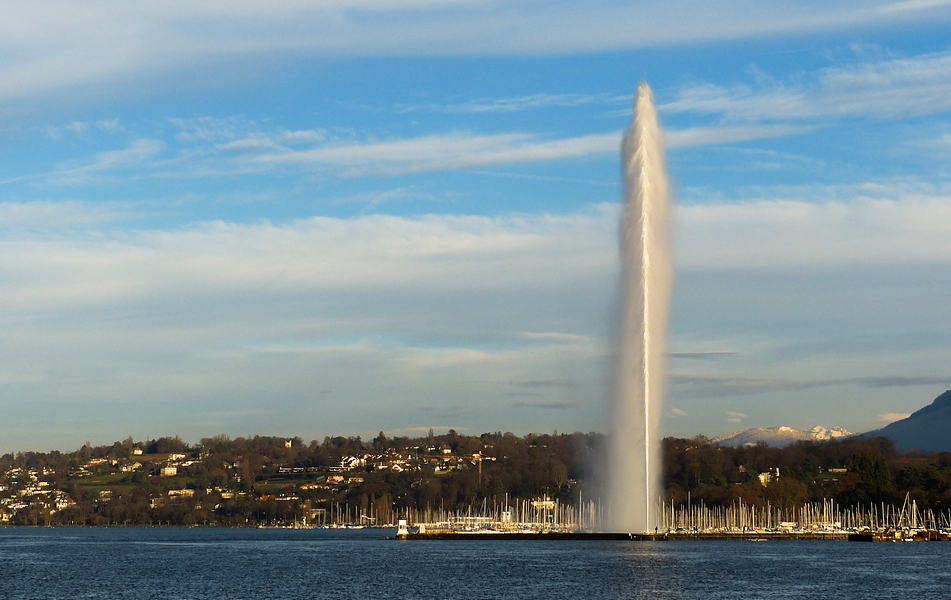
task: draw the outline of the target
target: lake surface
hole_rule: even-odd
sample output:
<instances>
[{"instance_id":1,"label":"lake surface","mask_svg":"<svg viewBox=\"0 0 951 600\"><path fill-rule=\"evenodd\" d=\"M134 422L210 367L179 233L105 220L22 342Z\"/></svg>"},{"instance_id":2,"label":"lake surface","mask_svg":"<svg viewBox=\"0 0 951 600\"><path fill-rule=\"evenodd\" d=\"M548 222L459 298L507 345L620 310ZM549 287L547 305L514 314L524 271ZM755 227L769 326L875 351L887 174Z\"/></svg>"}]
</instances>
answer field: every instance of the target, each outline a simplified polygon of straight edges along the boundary
<instances>
[{"instance_id":1,"label":"lake surface","mask_svg":"<svg viewBox=\"0 0 951 600\"><path fill-rule=\"evenodd\" d=\"M543 598L547 599L608 598L746 599L763 598L884 598L945 599L951 597L951 543L911 543L889 544L789 541L750 542L504 541L401 541L377 539L395 532L382 530L342 531L310 530L179 529L28 529L0 528L0 597L13 599L78 598L381 598Z\"/></svg>"}]
</instances>

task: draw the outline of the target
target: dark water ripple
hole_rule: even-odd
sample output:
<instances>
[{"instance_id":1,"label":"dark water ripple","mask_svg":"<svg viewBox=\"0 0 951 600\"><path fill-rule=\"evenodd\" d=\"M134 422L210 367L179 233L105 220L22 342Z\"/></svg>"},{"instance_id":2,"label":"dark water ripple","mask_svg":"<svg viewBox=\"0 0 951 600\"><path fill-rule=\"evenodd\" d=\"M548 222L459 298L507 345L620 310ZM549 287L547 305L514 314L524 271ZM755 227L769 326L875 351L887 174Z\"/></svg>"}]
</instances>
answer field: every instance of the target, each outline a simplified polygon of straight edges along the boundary
<instances>
[{"instance_id":1,"label":"dark water ripple","mask_svg":"<svg viewBox=\"0 0 951 600\"><path fill-rule=\"evenodd\" d=\"M549 600L584 598L605 599L744 599L913 598L917 600L951 598L951 543L864 544L841 542L697 542L523 541L380 541L381 531L316 531L193 529L0 529L0 599L116 598L396 598L421 599L542 598Z\"/></svg>"}]
</instances>

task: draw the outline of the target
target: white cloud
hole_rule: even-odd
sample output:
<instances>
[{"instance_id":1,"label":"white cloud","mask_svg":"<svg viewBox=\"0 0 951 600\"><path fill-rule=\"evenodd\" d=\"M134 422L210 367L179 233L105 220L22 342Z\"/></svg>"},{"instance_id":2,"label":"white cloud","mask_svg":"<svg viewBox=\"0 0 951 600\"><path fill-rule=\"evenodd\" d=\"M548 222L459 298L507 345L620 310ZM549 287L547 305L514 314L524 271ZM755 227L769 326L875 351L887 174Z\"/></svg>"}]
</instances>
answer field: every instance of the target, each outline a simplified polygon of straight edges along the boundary
<instances>
[{"instance_id":1,"label":"white cloud","mask_svg":"<svg viewBox=\"0 0 951 600\"><path fill-rule=\"evenodd\" d=\"M582 405L578 402L564 401L537 401L533 402L529 401L522 401L512 404L513 408L547 409L556 409L554 410L577 408Z\"/></svg>"},{"instance_id":2,"label":"white cloud","mask_svg":"<svg viewBox=\"0 0 951 600\"><path fill-rule=\"evenodd\" d=\"M569 343L580 342L591 342L592 340L588 336L559 332L522 332L518 335L525 339L534 340L538 340L554 342L565 342Z\"/></svg>"},{"instance_id":3,"label":"white cloud","mask_svg":"<svg viewBox=\"0 0 951 600\"><path fill-rule=\"evenodd\" d=\"M65 125L60 127L55 127L51 126L46 128L45 131L48 136L56 140L62 140L66 135L75 136L80 136L88 130L88 123L79 121L72 121Z\"/></svg>"},{"instance_id":4,"label":"white cloud","mask_svg":"<svg viewBox=\"0 0 951 600\"><path fill-rule=\"evenodd\" d=\"M43 413L53 429L60 418L74 421L76 428L111 438L130 427L149 426L195 438L213 431L285 431L299 435L331 434L371 428L387 430L421 422L420 403L439 407L450 397L466 420L491 430L489 407L511 407L509 393L520 389L517 381L568 381L572 384L546 387L541 402L565 404L596 397L604 352L598 333L582 321L553 335L544 325L551 322L552 308L582 305L585 313L599 314L585 295L610 280L615 239L602 237L614 214L596 209L585 214L485 218L460 216L313 218L280 225L209 223L174 231L41 231L0 237L0 272L5 292L0 297L0 365L21 378L0 381L6 423L29 421ZM507 420L503 428L557 427L565 416L537 417L528 414ZM101 406L112 406L106 419L96 424L70 411L94 399ZM301 430L301 418L318 414L329 428L312 434ZM577 426L595 430L598 408L589 406ZM187 411L177 411L174 403L194 396ZM279 409L260 414L263 399ZM18 437L5 435L3 443L17 445Z\"/></svg>"},{"instance_id":5,"label":"white cloud","mask_svg":"<svg viewBox=\"0 0 951 600\"><path fill-rule=\"evenodd\" d=\"M672 415L677 416L687 416L687 412L681 409L674 407L670 409L670 411Z\"/></svg>"},{"instance_id":6,"label":"white cloud","mask_svg":"<svg viewBox=\"0 0 951 600\"><path fill-rule=\"evenodd\" d=\"M912 413L885 413L883 414L879 414L879 421L887 424L908 418Z\"/></svg>"},{"instance_id":7,"label":"white cloud","mask_svg":"<svg viewBox=\"0 0 951 600\"><path fill-rule=\"evenodd\" d=\"M353 177L374 174L396 175L462 169L545 160L553 160L617 152L620 142L620 133L597 134L558 140L540 140L528 134L473 135L458 133L388 141L331 145L303 150L272 154L262 154L255 158L257 162L275 165L284 164L311 165L317 168L332 168L345 177Z\"/></svg>"},{"instance_id":8,"label":"white cloud","mask_svg":"<svg viewBox=\"0 0 951 600\"><path fill-rule=\"evenodd\" d=\"M857 186L802 188L785 190L793 199L752 200L731 204L697 204L678 207L676 220L677 266L685 269L754 267L779 268L784 266L913 261L950 261L951 254L951 191L927 186L866 184ZM800 195L808 196L810 200L799 199Z\"/></svg>"},{"instance_id":9,"label":"white cloud","mask_svg":"<svg viewBox=\"0 0 951 600\"><path fill-rule=\"evenodd\" d=\"M787 120L863 117L882 118L905 118L951 111L951 54L943 53L906 58L881 60L822 69L810 83L785 84L778 82L765 83L759 88L743 85L725 87L709 84L691 86L680 91L674 101L660 105L660 110L668 112L687 112L716 115L736 121Z\"/></svg>"},{"instance_id":10,"label":"white cloud","mask_svg":"<svg viewBox=\"0 0 951 600\"><path fill-rule=\"evenodd\" d=\"M397 176L430 172L473 169L482 167L559 160L617 153L621 142L621 132L552 139L525 133L483 135L466 133L451 133L377 141L326 141L327 134L324 130L263 131L256 123L235 118L221 119L201 117L192 119L170 119L178 130L174 139L185 146L161 164L159 170L149 159L163 152L168 146L159 139L136 139L123 149L102 152L89 159L65 164L52 173L15 177L0 183L8 183L28 179L41 179L74 182L88 178L95 172L143 167L144 171L130 174L134 176L171 177L207 177L285 169L323 172L346 178L382 175ZM706 132L698 137L686 132L686 145L716 142L716 132ZM737 135L727 131L726 138L735 142ZM757 136L745 133L746 139Z\"/></svg>"},{"instance_id":11,"label":"white cloud","mask_svg":"<svg viewBox=\"0 0 951 600\"><path fill-rule=\"evenodd\" d=\"M317 217L282 225L242 225L214 222L174 231L157 231L98 233L94 237L67 235L0 239L0 264L5 272L22 273L29 281L46 282L24 306L30 310L59 299L68 304L103 297L120 302L126 292L137 298L174 289L210 290L265 286L270 289L381 289L392 285L425 288L489 289L513 286L543 287L579 278L604 279L607 286L616 263L616 205L600 205L590 212L565 215L518 215L494 217L433 215L411 218L377 215L348 219ZM675 219L677 268L684 270L771 268L811 265L888 264L921 261L951 261L951 204L940 190L868 185L851 188L829 188L827 193L844 199L815 204L800 200L763 200L729 204L679 206ZM59 215L61 226L104 223L126 213L122 207L102 209L76 203L0 203L0 226L39 226ZM521 339L583 343L587 332L518 329ZM30 293L27 287L7 290L13 295ZM76 294L73 285L88 289L88 294ZM11 310L8 294L0 303ZM818 190L789 190L810 195ZM125 282L112 290L109 281Z\"/></svg>"},{"instance_id":12,"label":"white cloud","mask_svg":"<svg viewBox=\"0 0 951 600\"><path fill-rule=\"evenodd\" d=\"M426 420L419 406L455 406L453 422L478 430L560 428L599 429L607 360L617 263L617 205L569 215L540 215L313 218L282 224L207 223L170 231L85 230L81 206L72 208L77 231L19 231L0 237L0 316L0 365L18 377L2 381L9 424L56 415L102 430L107 439L122 439L132 422L196 438L211 430L245 433L267 429L301 435L301 414L333 425L319 434L413 426ZM865 336L854 354L837 348L807 364L821 376L803 376L803 347L812 347L802 325L823 329L822 317L835 320L835 340L870 335L867 324L916 332L900 308L909 293L904 280L888 291L898 300L875 306L860 287L861 307L845 295L835 307L816 295L797 266L823 264L820 248L835 250L835 237L815 224L848 225L849 239L866 241L867 252L826 257L833 264L861 256L876 268L850 276L849 287L885 269L904 272L908 261L925 256L949 261L948 245L922 252L948 220L936 200L905 199L893 188L884 207L857 205L840 197L858 192L839 189L837 200L817 208L765 201L741 207L746 218L739 229L725 228L737 206L710 206L686 220L691 239L682 240L677 251L689 269L708 273L698 288L685 270L679 279L678 302L700 307L677 316L723 327L733 336L767 336L761 322L792 321L796 331L763 347L711 336L708 341L677 338L673 346L737 350L737 360L679 362L698 372L673 375L671 390L680 411L676 427L706 428L725 409L718 398L732 398L737 414L749 414L761 397L821 398L816 411L830 407L829 397L876 398L867 408L870 415L906 407L894 404L895 386L929 389L946 385L943 346L899 354L884 346L880 357L870 357ZM777 278L792 285L772 294L719 277L720 267L742 271L757 267L759 252L782 257L769 263ZM945 286L939 281L922 286L936 306L912 302L935 336L942 335ZM0 205L0 220L38 222L61 207ZM108 406L117 424L95 423L78 412L92 401ZM559 408L563 410L513 411L502 425L491 418L523 394L533 394L520 408ZM774 405L784 423L810 413L802 405ZM892 234L905 240L886 252L875 245ZM752 240L736 236L762 227L772 234ZM180 412L174 403L201 396ZM777 367L763 358L785 352ZM839 416L834 420L853 430L862 430ZM809 244L787 243L803 235ZM262 398L274 409L261 413ZM840 414L856 412L843 402Z\"/></svg>"},{"instance_id":13,"label":"white cloud","mask_svg":"<svg viewBox=\"0 0 951 600\"><path fill-rule=\"evenodd\" d=\"M460 132L383 140L352 141L328 140L327 132L319 129L263 131L259 124L235 117L227 118L196 117L188 119L169 119L176 129L175 140L186 146L158 165L148 160L167 150L165 142L155 139L136 139L123 149L102 152L87 160L68 163L51 173L14 177L0 184L28 179L68 183L86 182L97 172L127 171L129 177L217 177L251 172L258 173L281 169L312 171L348 178L385 175L400 176L432 172L480 169L493 166L564 160L614 154L618 152L623 135L621 131L557 139L520 132L484 135ZM667 145L672 151L700 146L726 144L797 134L812 130L808 127L780 125L742 126L694 128L667 131ZM107 126L121 127L116 120ZM547 178L566 181L571 179Z\"/></svg>"},{"instance_id":14,"label":"white cloud","mask_svg":"<svg viewBox=\"0 0 951 600\"><path fill-rule=\"evenodd\" d=\"M165 143L159 140L147 139L139 139L132 142L128 147L123 149L103 152L96 155L94 163L72 170L72 172L83 171L94 171L120 169L139 166L146 160L163 151L166 147Z\"/></svg>"},{"instance_id":15,"label":"white cloud","mask_svg":"<svg viewBox=\"0 0 951 600\"><path fill-rule=\"evenodd\" d=\"M876 11L884 14L897 13L908 11L914 11L938 7L943 7L949 4L949 0L902 0L900 1L882 5L876 8Z\"/></svg>"},{"instance_id":16,"label":"white cloud","mask_svg":"<svg viewBox=\"0 0 951 600\"><path fill-rule=\"evenodd\" d=\"M277 4L255 1L190 4L172 0L138 3L106 2L93 5L69 0L39 6L26 0L6 2L0 30L0 53L7 58L0 70L0 98L22 97L68 86L103 82L190 67L206 59L230 58L244 70L248 68L248 55L287 52L328 56L461 55L529 55L592 52L703 41L760 37L781 34L915 22L940 23L950 19L947 5L936 2L909 2L887 3L845 0L833 4L815 1L792 3L737 0L709 4L686 1L662 3L608 1L588 2L582 12L574 2L439 1L362 2L290 1Z\"/></svg>"},{"instance_id":17,"label":"white cloud","mask_svg":"<svg viewBox=\"0 0 951 600\"><path fill-rule=\"evenodd\" d=\"M150 139L138 139L133 141L125 148L97 153L91 162L76 166L75 163L62 165L53 172L39 175L21 177L0 183L7 183L24 179L41 180L58 184L71 184L87 182L101 176L106 173L111 173L149 167L151 159L166 149L166 144L160 140Z\"/></svg>"},{"instance_id":18,"label":"white cloud","mask_svg":"<svg viewBox=\"0 0 951 600\"><path fill-rule=\"evenodd\" d=\"M608 103L613 104L620 103L629 104L632 99L628 96L615 96L603 94L594 95L586 94L533 94L532 95L504 98L482 98L455 104L427 104L399 105L394 108L398 113L407 113L421 111L429 111L447 113L494 113L517 112L553 107L572 107L590 104Z\"/></svg>"},{"instance_id":19,"label":"white cloud","mask_svg":"<svg viewBox=\"0 0 951 600\"><path fill-rule=\"evenodd\" d=\"M187 118L168 118L168 122L179 130L174 139L183 143L194 143L198 142L213 143L222 143L246 136L257 131L258 127L257 123L236 117L230 117L222 118L206 116Z\"/></svg>"},{"instance_id":20,"label":"white cloud","mask_svg":"<svg viewBox=\"0 0 951 600\"><path fill-rule=\"evenodd\" d=\"M77 135L85 132L88 128L88 124L83 122L73 121L64 127L65 130Z\"/></svg>"},{"instance_id":21,"label":"white cloud","mask_svg":"<svg viewBox=\"0 0 951 600\"><path fill-rule=\"evenodd\" d=\"M326 132L319 130L297 130L295 131L284 131L272 134L267 134L258 132L218 145L219 149L241 152L258 152L268 150L290 151L288 146L311 144L322 141L326 138ZM180 133L179 139L183 141L199 141L201 138L193 137L183 138ZM234 137L234 130L228 130L228 137Z\"/></svg>"},{"instance_id":22,"label":"white cloud","mask_svg":"<svg viewBox=\"0 0 951 600\"><path fill-rule=\"evenodd\" d=\"M939 136L914 142L910 145L923 149L933 156L938 158L945 159L951 157L951 134L946 133Z\"/></svg>"},{"instance_id":23,"label":"white cloud","mask_svg":"<svg viewBox=\"0 0 951 600\"><path fill-rule=\"evenodd\" d=\"M114 119L102 120L96 121L95 125L98 129L109 132L119 132L125 130L120 121L120 119L116 118Z\"/></svg>"},{"instance_id":24,"label":"white cloud","mask_svg":"<svg viewBox=\"0 0 951 600\"><path fill-rule=\"evenodd\" d=\"M666 132L667 147L671 149L675 149L735 143L755 140L789 136L810 132L812 128L799 126L781 125L763 125L759 126L753 126L693 128L681 130L670 130Z\"/></svg>"},{"instance_id":25,"label":"white cloud","mask_svg":"<svg viewBox=\"0 0 951 600\"><path fill-rule=\"evenodd\" d=\"M248 159L259 165L274 167L292 165L334 172L343 177L358 177L372 175L402 175L428 172L471 169L531 162L551 161L617 153L623 133L614 132L551 140L535 135L516 133L486 135L455 133L379 141L334 143L303 149L275 148L271 138L262 136L240 139L221 146L227 150L261 151ZM733 127L672 130L667 133L668 147L673 150L698 146L731 143L798 134L810 129L797 126L742 126ZM273 147L278 152L265 152Z\"/></svg>"},{"instance_id":26,"label":"white cloud","mask_svg":"<svg viewBox=\"0 0 951 600\"><path fill-rule=\"evenodd\" d=\"M323 141L327 135L327 131L311 129L309 130L304 130L284 131L277 135L277 142L289 145L312 143Z\"/></svg>"},{"instance_id":27,"label":"white cloud","mask_svg":"<svg viewBox=\"0 0 951 600\"><path fill-rule=\"evenodd\" d=\"M218 149L240 152L253 152L273 149L278 148L278 144L271 139L262 135L247 137L218 145Z\"/></svg>"},{"instance_id":28,"label":"white cloud","mask_svg":"<svg viewBox=\"0 0 951 600\"><path fill-rule=\"evenodd\" d=\"M72 121L61 127L51 126L45 128L45 133L54 140L62 140L67 136L74 138L81 138L89 130L91 126L101 131L112 133L125 131L119 119L100 120L90 123L82 121Z\"/></svg>"},{"instance_id":29,"label":"white cloud","mask_svg":"<svg viewBox=\"0 0 951 600\"><path fill-rule=\"evenodd\" d=\"M93 302L101 298L143 297L173 289L223 289L265 286L271 289L303 289L384 288L388 286L487 288L515 285L548 286L561 277L587 277L587 273L606 273L613 265L612 238L604 239L614 212L606 209L589 214L526 216L492 218L469 216L426 216L415 219L385 216L368 216L355 219L312 218L284 226L211 223L178 231L151 231L82 237L1 240L3 270L24 274L34 281L43 281L38 302Z\"/></svg>"},{"instance_id":30,"label":"white cloud","mask_svg":"<svg viewBox=\"0 0 951 600\"><path fill-rule=\"evenodd\" d=\"M746 419L748 415L733 411L726 411L725 415L726 414L728 418L727 421L733 423L739 423Z\"/></svg>"},{"instance_id":31,"label":"white cloud","mask_svg":"<svg viewBox=\"0 0 951 600\"><path fill-rule=\"evenodd\" d=\"M0 229L10 229L31 230L66 229L92 227L129 219L135 216L134 212L128 205L114 204L99 204L95 205L74 201L64 201L62 202L0 202Z\"/></svg>"}]
</instances>

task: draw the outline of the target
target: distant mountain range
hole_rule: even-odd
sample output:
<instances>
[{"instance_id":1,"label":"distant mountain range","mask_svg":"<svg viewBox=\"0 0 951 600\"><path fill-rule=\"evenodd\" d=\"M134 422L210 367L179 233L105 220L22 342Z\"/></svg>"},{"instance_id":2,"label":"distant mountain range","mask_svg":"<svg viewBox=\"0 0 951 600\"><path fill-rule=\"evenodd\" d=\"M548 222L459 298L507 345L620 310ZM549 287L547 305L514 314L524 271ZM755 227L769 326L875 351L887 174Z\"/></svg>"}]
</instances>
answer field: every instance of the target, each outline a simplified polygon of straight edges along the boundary
<instances>
[{"instance_id":1,"label":"distant mountain range","mask_svg":"<svg viewBox=\"0 0 951 600\"><path fill-rule=\"evenodd\" d=\"M900 450L926 450L936 452L951 452L951 389L940 395L929 405L915 412L906 418L892 423L881 429L866 433L865 436L883 436L891 438Z\"/></svg>"},{"instance_id":2,"label":"distant mountain range","mask_svg":"<svg viewBox=\"0 0 951 600\"><path fill-rule=\"evenodd\" d=\"M735 446L754 445L762 443L775 447L782 447L800 441L814 440L819 441L841 438L854 435L850 432L838 426L828 430L820 426L814 426L809 432L786 426L768 428L754 428L715 437L712 441L725 446Z\"/></svg>"},{"instance_id":3,"label":"distant mountain range","mask_svg":"<svg viewBox=\"0 0 951 600\"><path fill-rule=\"evenodd\" d=\"M951 452L951 389L940 395L929 405L915 412L906 418L892 423L881 429L861 434L869 437L882 436L892 439L899 450L923 450L935 452ZM786 426L766 428L754 428L715 437L712 441L721 445L734 446L755 445L762 442L774 447L782 447L800 441L814 440L819 441L843 438L854 434L840 427L829 429L817 426L808 431L801 430Z\"/></svg>"}]
</instances>

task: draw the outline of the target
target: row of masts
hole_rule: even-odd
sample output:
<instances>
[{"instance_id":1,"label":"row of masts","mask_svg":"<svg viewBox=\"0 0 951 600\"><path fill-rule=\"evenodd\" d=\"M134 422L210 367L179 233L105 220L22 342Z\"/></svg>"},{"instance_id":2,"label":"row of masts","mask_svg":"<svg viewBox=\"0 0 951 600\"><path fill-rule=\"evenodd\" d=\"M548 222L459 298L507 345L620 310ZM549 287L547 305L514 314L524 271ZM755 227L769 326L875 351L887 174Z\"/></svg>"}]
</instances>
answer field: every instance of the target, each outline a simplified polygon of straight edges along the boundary
<instances>
[{"instance_id":1,"label":"row of masts","mask_svg":"<svg viewBox=\"0 0 951 600\"><path fill-rule=\"evenodd\" d=\"M906 497L902 506L880 503L844 507L834 500L828 499L795 507L749 504L740 499L727 506L708 506L704 503L683 505L659 504L657 531L677 532L812 531L845 531L899 529L951 530L951 511L920 510L915 500ZM472 505L463 510L447 510L443 508L407 509L400 512L410 526L419 525L440 530L468 530L480 528L503 530L525 529L559 531L598 531L605 522L606 509L599 503L591 501L569 504L547 498L542 501L516 500L506 499Z\"/></svg>"},{"instance_id":2,"label":"row of masts","mask_svg":"<svg viewBox=\"0 0 951 600\"><path fill-rule=\"evenodd\" d=\"M702 502L677 506L672 503L659 503L657 530L673 532L805 531L840 531L905 529L951 530L951 511L920 510L915 501L907 496L901 507L883 503L845 507L830 499L794 507L749 504L740 499L727 506L709 506ZM429 530L469 531L477 529L551 531L598 531L605 522L606 508L597 501L567 503L545 497L534 499L511 499L506 496L470 505L463 509L447 509L443 505L405 508L376 507L371 502L366 510L347 504L336 503L329 508L316 511L310 523L316 526L393 526L397 520L405 519L410 527L422 525Z\"/></svg>"},{"instance_id":3,"label":"row of masts","mask_svg":"<svg viewBox=\"0 0 951 600\"><path fill-rule=\"evenodd\" d=\"M593 503L584 504L579 507L545 497L533 499L510 499L507 495L503 498L484 499L480 505L471 505L462 510L447 510L442 506L435 508L428 506L422 509L410 508L404 510L401 518L405 518L409 526L423 526L429 531L468 531L482 529L505 531L527 530L536 531L578 531L595 525L598 521L597 506Z\"/></svg>"},{"instance_id":4,"label":"row of masts","mask_svg":"<svg viewBox=\"0 0 951 600\"><path fill-rule=\"evenodd\" d=\"M507 496L492 500L484 499L480 505L471 505L464 509L447 510L443 505L397 509L386 506L378 506L372 501L366 510L346 503L334 503L328 508L313 510L309 525L332 527L365 526L392 527L400 519L406 519L411 526L426 524L431 528L452 530L493 526L508 528L530 528L534 530L563 531L574 531L589 527L594 528L601 518L597 505L591 501L580 508L545 497L533 499L511 499Z\"/></svg>"},{"instance_id":5,"label":"row of masts","mask_svg":"<svg viewBox=\"0 0 951 600\"><path fill-rule=\"evenodd\" d=\"M916 501L906 496L902 507L883 503L843 507L834 500L824 500L793 508L777 507L769 504L758 506L746 504L740 499L728 506L707 507L704 503L675 507L672 503L665 505L662 511L663 529L671 531L685 531L706 532L756 530L840 530L844 531L865 529L878 530L890 528L944 530L951 528L951 511L919 510Z\"/></svg>"}]
</instances>

